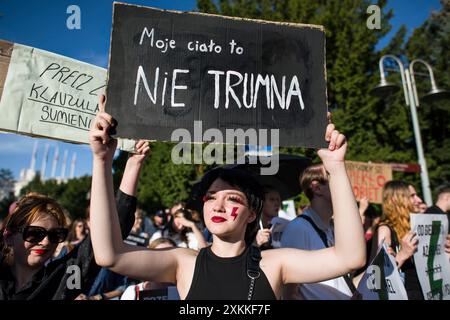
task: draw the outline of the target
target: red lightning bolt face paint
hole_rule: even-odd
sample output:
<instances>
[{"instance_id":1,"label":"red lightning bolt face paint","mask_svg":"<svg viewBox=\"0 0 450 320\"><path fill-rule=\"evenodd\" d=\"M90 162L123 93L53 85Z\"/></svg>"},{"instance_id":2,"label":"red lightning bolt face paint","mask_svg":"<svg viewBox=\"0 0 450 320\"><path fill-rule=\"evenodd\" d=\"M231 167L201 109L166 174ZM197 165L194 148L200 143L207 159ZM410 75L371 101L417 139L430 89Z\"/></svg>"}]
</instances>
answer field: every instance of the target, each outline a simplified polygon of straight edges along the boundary
<instances>
[{"instance_id":1,"label":"red lightning bolt face paint","mask_svg":"<svg viewBox=\"0 0 450 320\"><path fill-rule=\"evenodd\" d=\"M231 215L234 219L233 220L233 221L236 220L237 216L237 213L238 207L233 207Z\"/></svg>"}]
</instances>

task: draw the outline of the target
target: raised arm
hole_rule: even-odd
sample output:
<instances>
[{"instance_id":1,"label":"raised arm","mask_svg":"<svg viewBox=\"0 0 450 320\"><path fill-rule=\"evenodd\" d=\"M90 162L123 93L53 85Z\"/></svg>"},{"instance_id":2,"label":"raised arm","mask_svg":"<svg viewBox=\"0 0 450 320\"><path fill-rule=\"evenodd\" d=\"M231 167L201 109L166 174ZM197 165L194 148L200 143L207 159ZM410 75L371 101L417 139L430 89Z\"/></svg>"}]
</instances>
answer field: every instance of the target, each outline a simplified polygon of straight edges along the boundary
<instances>
[{"instance_id":1,"label":"raised arm","mask_svg":"<svg viewBox=\"0 0 450 320\"><path fill-rule=\"evenodd\" d=\"M175 219L178 219L182 225L186 227L191 229L193 233L196 238L198 245L198 250L206 247L207 243L204 237L202 232L199 230L195 222L187 219L184 217L183 216Z\"/></svg>"},{"instance_id":2,"label":"raised arm","mask_svg":"<svg viewBox=\"0 0 450 320\"><path fill-rule=\"evenodd\" d=\"M163 282L176 282L176 273L178 264L177 253L180 249L161 251L154 251L139 247L126 245L122 240L113 192L112 171L112 159L118 142L108 136L109 129L117 124L109 114L104 112L105 99L103 95L100 99L100 110L93 123L90 133L90 143L93 154L93 171L91 195L91 234L96 262L101 266L109 268L113 271L133 278Z\"/></svg>"},{"instance_id":3,"label":"raised arm","mask_svg":"<svg viewBox=\"0 0 450 320\"><path fill-rule=\"evenodd\" d=\"M140 172L142 168L144 162L146 158L150 152L149 142L144 140L138 140L135 145L135 153L131 154L130 155L127 161L119 189L124 193L130 196L136 196L137 192L137 188Z\"/></svg>"},{"instance_id":4,"label":"raised arm","mask_svg":"<svg viewBox=\"0 0 450 320\"><path fill-rule=\"evenodd\" d=\"M356 201L347 174L344 161L347 145L345 137L336 130L333 124L329 124L326 133L326 139L329 143L328 149L320 149L318 153L328 174L329 185L333 208L335 232L335 246L321 250L313 251L306 251L285 248L277 250L276 255L280 254L282 278L282 283L302 283L317 282L337 277L362 267L365 263L366 255L364 234ZM268 254L272 254L269 250Z\"/></svg>"},{"instance_id":5,"label":"raised arm","mask_svg":"<svg viewBox=\"0 0 450 320\"><path fill-rule=\"evenodd\" d=\"M366 258L366 250L364 234L358 209L351 184L346 172L345 163L345 156L347 147L347 143L344 136L334 129L334 125L330 124L327 129L327 141L329 141L329 149L322 149L317 152L320 157L328 174L329 184L333 207L335 234L335 257L332 257L348 272L364 266Z\"/></svg>"},{"instance_id":6,"label":"raised arm","mask_svg":"<svg viewBox=\"0 0 450 320\"><path fill-rule=\"evenodd\" d=\"M133 226L135 218L135 213L137 206L136 192L140 174L143 164L150 151L149 142L142 140L136 141L134 153L130 154L126 163L124 174L123 174L120 186L116 196L116 201L119 220L123 239L127 237Z\"/></svg>"}]
</instances>

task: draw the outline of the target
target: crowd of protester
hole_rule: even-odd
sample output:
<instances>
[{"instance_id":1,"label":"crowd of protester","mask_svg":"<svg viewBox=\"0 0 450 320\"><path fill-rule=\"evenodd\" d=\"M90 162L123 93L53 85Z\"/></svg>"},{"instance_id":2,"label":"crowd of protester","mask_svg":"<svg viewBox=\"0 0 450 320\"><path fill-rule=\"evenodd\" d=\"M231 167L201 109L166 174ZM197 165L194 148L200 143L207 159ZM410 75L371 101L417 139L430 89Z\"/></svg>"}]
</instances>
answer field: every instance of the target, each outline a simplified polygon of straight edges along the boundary
<instances>
[{"instance_id":1,"label":"crowd of protester","mask_svg":"<svg viewBox=\"0 0 450 320\"><path fill-rule=\"evenodd\" d=\"M273 239L272 222L278 215L282 200L279 192L272 186L260 186L250 174L231 169L215 168L203 177L200 190L195 196L203 201L203 210L197 212L181 201L152 213L137 207L137 187L141 168L149 153L149 142L137 141L135 153L129 156L120 186L114 198L112 189L111 166L116 142L108 134L108 129L116 124L108 114L99 112L90 134L94 162L91 201L85 217L71 221L70 214L54 200L44 195L31 193L12 203L6 219L1 223L0 300L61 300L218 299L236 298L273 299L349 299L354 298L359 277L373 258L382 240L386 243L402 275L409 300L423 300L413 255L419 245L417 235L410 229L409 212L450 214L450 188L447 184L438 188L436 204L428 209L416 192L414 186L403 181L388 181L384 187L381 210L377 210L364 197L357 206L343 165L347 144L345 138L330 123L325 137L330 146L318 152L323 163L307 167L298 181L310 205L301 208L296 218L287 223L279 239ZM448 236L445 251L450 253Z\"/></svg>"}]
</instances>

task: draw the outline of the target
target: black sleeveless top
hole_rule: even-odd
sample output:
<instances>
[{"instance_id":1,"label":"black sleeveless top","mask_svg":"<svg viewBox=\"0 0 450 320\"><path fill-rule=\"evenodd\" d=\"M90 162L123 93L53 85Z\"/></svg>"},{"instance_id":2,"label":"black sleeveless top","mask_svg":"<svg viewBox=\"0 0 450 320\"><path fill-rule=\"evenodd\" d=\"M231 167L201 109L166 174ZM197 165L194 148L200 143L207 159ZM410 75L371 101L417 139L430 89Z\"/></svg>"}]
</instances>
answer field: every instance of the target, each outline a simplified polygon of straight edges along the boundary
<instances>
[{"instance_id":1,"label":"black sleeveless top","mask_svg":"<svg viewBox=\"0 0 450 320\"><path fill-rule=\"evenodd\" d=\"M229 258L222 258L215 255L209 247L201 249L196 259L194 274L191 286L185 300L247 300L250 284L250 279L247 275L247 257L249 253L249 247L243 253L238 256ZM261 275L255 282L255 286L253 296L253 300L275 300L276 297L268 280L263 271L260 269Z\"/></svg>"}]
</instances>

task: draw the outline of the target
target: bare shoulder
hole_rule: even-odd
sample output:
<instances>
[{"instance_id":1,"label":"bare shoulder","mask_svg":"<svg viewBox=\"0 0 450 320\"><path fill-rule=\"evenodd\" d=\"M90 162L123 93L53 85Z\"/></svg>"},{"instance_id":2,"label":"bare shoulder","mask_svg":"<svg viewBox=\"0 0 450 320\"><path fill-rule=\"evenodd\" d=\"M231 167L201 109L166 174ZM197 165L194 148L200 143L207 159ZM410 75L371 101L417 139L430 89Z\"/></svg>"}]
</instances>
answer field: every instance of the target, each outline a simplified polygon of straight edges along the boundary
<instances>
[{"instance_id":1,"label":"bare shoulder","mask_svg":"<svg viewBox=\"0 0 450 320\"><path fill-rule=\"evenodd\" d=\"M280 252L284 251L280 249L270 249L268 250L262 250L261 253L262 261L268 261L276 260L277 255L279 257Z\"/></svg>"},{"instance_id":2,"label":"bare shoulder","mask_svg":"<svg viewBox=\"0 0 450 320\"><path fill-rule=\"evenodd\" d=\"M378 228L378 235L381 236L381 235L388 236L390 237L391 233L390 228L386 225L380 225Z\"/></svg>"},{"instance_id":3,"label":"bare shoulder","mask_svg":"<svg viewBox=\"0 0 450 320\"><path fill-rule=\"evenodd\" d=\"M195 263L196 258L198 255L199 251L187 248L182 248L179 247L171 249L168 250L173 250L173 252L180 266L181 265L194 261Z\"/></svg>"},{"instance_id":4,"label":"bare shoulder","mask_svg":"<svg viewBox=\"0 0 450 320\"><path fill-rule=\"evenodd\" d=\"M176 274L177 282L177 288L182 299L186 297L191 286L195 269L196 258L200 252L192 249L182 248L175 248L173 250L177 260L177 276Z\"/></svg>"},{"instance_id":5,"label":"bare shoulder","mask_svg":"<svg viewBox=\"0 0 450 320\"><path fill-rule=\"evenodd\" d=\"M383 241L389 245L391 244L391 232L390 228L386 225L380 225L378 229L378 242L380 245Z\"/></svg>"},{"instance_id":6,"label":"bare shoulder","mask_svg":"<svg viewBox=\"0 0 450 320\"><path fill-rule=\"evenodd\" d=\"M274 260L274 262L278 260L279 262L280 258L288 256L294 249L297 252L302 250L291 248L275 248L277 249L273 249L265 250L261 251L261 255L263 260L272 261Z\"/></svg>"},{"instance_id":7,"label":"bare shoulder","mask_svg":"<svg viewBox=\"0 0 450 320\"><path fill-rule=\"evenodd\" d=\"M260 265L264 272L268 275L269 272L272 276L278 280L282 270L284 261L287 261L293 253L292 250L296 250L297 252L301 250L286 248L279 248L273 249L265 250L261 252L262 259L261 260Z\"/></svg>"},{"instance_id":8,"label":"bare shoulder","mask_svg":"<svg viewBox=\"0 0 450 320\"><path fill-rule=\"evenodd\" d=\"M262 251L261 254L262 260L261 258L260 266L262 270L266 276L277 298L281 298L282 288L282 262L288 257L290 249L281 248L279 249L271 249Z\"/></svg>"}]
</instances>

